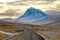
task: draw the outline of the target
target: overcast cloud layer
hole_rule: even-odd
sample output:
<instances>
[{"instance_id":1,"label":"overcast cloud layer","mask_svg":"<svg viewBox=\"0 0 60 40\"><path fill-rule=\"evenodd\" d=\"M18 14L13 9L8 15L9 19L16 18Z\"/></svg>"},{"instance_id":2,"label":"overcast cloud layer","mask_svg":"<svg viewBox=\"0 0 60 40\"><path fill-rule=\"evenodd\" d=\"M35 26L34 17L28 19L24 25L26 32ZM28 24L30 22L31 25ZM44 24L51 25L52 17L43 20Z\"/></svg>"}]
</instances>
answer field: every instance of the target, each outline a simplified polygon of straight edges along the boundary
<instances>
[{"instance_id":1,"label":"overcast cloud layer","mask_svg":"<svg viewBox=\"0 0 60 40\"><path fill-rule=\"evenodd\" d=\"M60 1L58 0L32 0L34 1L30 0L29 1L27 0L23 0L21 1L20 0L13 2L4 4L2 3L0 4L1 8L0 13L0 18L16 18L22 15L23 15L23 14L28 8L33 7L41 10L47 13L47 14L51 13L49 14L60 14ZM9 10L9 11L8 12L8 10ZM12 10L13 10L13 11L12 12Z\"/></svg>"}]
</instances>

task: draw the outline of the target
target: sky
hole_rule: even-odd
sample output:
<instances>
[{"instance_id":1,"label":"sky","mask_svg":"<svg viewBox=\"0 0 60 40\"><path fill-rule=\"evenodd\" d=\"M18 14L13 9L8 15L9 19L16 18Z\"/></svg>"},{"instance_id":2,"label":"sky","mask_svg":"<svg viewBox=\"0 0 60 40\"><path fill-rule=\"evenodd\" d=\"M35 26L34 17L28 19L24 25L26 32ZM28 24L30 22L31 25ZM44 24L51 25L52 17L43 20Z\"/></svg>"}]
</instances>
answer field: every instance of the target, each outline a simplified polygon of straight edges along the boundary
<instances>
[{"instance_id":1,"label":"sky","mask_svg":"<svg viewBox=\"0 0 60 40\"><path fill-rule=\"evenodd\" d=\"M27 0L0 0L0 19L3 18L13 18L11 19L17 18L22 15L23 15L26 10L31 7L33 7L39 9L48 14L51 13L49 14L55 13L56 14L60 14L60 1L58 0L32 0L34 1L30 0L29 1Z\"/></svg>"}]
</instances>

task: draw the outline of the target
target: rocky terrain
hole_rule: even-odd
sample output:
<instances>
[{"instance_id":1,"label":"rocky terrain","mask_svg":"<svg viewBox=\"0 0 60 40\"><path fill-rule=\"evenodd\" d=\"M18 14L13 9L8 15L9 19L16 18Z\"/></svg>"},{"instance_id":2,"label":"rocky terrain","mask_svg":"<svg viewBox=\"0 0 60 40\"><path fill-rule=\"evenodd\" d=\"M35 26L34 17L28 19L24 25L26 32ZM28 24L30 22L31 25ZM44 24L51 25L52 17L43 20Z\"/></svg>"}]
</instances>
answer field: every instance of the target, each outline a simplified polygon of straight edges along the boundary
<instances>
[{"instance_id":1,"label":"rocky terrain","mask_svg":"<svg viewBox=\"0 0 60 40\"><path fill-rule=\"evenodd\" d=\"M25 34L26 34L26 30L32 29L36 34L41 35L44 39L51 40L52 39L52 40L59 40L60 38L59 37L60 37L60 26L58 25L56 26L55 24L60 24L59 22L58 23L47 24L43 26L40 26L40 25L31 25L31 24L17 24L18 23L4 22L2 21L0 22L0 38L1 40L6 40L7 38L8 40L13 40L15 38L17 40L16 38L20 37L20 34L21 36L24 34L25 36L21 37L24 38L26 36ZM31 33L32 31L27 31L27 35L30 35L28 34L30 32ZM17 35L19 35L18 37ZM22 40L24 40L23 38ZM11 38L9 39L9 38ZM23 34L22 33L23 33ZM21 35L22 34L22 35ZM16 35L16 36L15 35ZM27 40L28 40L28 39Z\"/></svg>"}]
</instances>

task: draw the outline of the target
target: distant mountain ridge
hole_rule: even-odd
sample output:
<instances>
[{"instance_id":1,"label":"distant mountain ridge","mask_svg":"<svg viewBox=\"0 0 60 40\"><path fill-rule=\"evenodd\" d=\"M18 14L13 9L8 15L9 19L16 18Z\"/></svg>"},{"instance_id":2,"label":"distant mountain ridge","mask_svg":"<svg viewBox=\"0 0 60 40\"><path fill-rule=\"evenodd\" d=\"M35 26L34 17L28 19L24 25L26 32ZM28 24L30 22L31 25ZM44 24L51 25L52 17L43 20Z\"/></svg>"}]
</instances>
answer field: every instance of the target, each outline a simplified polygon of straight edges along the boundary
<instances>
[{"instance_id":1,"label":"distant mountain ridge","mask_svg":"<svg viewBox=\"0 0 60 40\"><path fill-rule=\"evenodd\" d=\"M14 22L15 19L9 18L2 18L4 19L0 19L1 20L7 22Z\"/></svg>"}]
</instances>

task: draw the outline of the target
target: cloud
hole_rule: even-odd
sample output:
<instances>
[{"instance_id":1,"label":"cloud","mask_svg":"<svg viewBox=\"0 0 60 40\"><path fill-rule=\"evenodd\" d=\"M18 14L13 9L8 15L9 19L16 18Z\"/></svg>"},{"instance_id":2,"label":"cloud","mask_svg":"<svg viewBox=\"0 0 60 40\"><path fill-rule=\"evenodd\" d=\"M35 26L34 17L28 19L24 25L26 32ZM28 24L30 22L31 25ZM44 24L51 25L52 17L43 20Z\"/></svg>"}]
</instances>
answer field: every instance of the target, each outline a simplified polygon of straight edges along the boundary
<instances>
[{"instance_id":1,"label":"cloud","mask_svg":"<svg viewBox=\"0 0 60 40\"><path fill-rule=\"evenodd\" d=\"M14 2L14 0L0 0L0 2Z\"/></svg>"},{"instance_id":2,"label":"cloud","mask_svg":"<svg viewBox=\"0 0 60 40\"><path fill-rule=\"evenodd\" d=\"M20 1L56 1L54 0L17 0Z\"/></svg>"},{"instance_id":3,"label":"cloud","mask_svg":"<svg viewBox=\"0 0 60 40\"><path fill-rule=\"evenodd\" d=\"M6 4L8 4L7 7L8 5L8 10L5 11L8 11L9 9L9 8L12 9L16 10L14 9L20 9L20 12L21 13L17 13L17 12L12 10L11 12L0 13L0 16L8 16L12 17L15 16L15 17L19 16L25 12L24 10L25 10L30 7L33 6L31 7L42 9L40 10L47 11L51 11L49 10L53 11L53 9L55 14L56 12L55 11L59 12L57 11L60 11L60 1L56 0L32 0L34 1L30 0L31 1L25 0L21 0L23 1L17 0L19 1L8 3ZM22 13L21 11L22 9L23 11ZM12 4L12 8L11 6ZM6 6L6 5L5 4L5 6Z\"/></svg>"},{"instance_id":4,"label":"cloud","mask_svg":"<svg viewBox=\"0 0 60 40\"><path fill-rule=\"evenodd\" d=\"M0 13L0 16L13 16L13 13Z\"/></svg>"},{"instance_id":5,"label":"cloud","mask_svg":"<svg viewBox=\"0 0 60 40\"><path fill-rule=\"evenodd\" d=\"M5 13L0 13L0 16L14 16L15 13L16 15L16 11L12 10L6 10Z\"/></svg>"}]
</instances>

